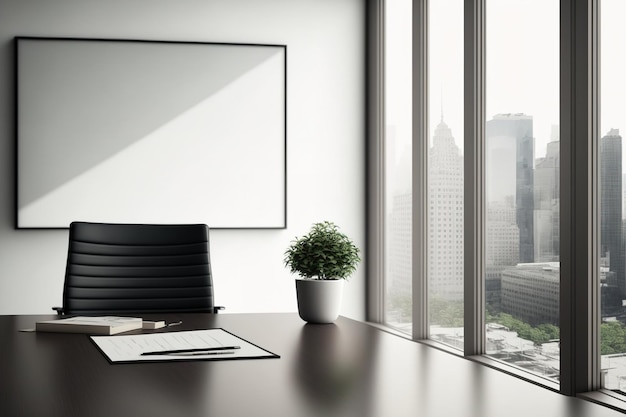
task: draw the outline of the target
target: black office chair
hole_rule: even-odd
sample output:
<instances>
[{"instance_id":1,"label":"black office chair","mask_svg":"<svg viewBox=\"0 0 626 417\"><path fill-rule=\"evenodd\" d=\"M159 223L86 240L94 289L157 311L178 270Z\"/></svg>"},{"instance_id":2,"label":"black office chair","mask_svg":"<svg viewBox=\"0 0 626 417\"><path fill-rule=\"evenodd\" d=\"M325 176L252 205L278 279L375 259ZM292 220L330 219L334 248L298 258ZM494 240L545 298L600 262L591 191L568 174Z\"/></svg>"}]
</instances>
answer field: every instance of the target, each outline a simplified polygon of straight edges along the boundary
<instances>
[{"instance_id":1,"label":"black office chair","mask_svg":"<svg viewBox=\"0 0 626 417\"><path fill-rule=\"evenodd\" d=\"M215 313L224 307L215 307L209 251L209 227L203 224L178 225L121 224L74 222L70 225L68 254L62 308L54 308L60 314L91 315L182 312L208 312Z\"/></svg>"}]
</instances>

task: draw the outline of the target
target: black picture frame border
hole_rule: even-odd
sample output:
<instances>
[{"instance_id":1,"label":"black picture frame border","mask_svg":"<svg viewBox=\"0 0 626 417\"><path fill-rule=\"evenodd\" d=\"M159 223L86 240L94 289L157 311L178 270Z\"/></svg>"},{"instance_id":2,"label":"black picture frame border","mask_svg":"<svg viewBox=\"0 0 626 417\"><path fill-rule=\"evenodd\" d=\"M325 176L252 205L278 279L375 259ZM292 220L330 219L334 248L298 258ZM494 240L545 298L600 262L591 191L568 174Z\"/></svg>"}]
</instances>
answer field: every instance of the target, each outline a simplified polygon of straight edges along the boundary
<instances>
[{"instance_id":1,"label":"black picture frame border","mask_svg":"<svg viewBox=\"0 0 626 417\"><path fill-rule=\"evenodd\" d=\"M283 105L284 123L284 132L283 147L284 151L283 166L284 195L283 206L283 224L279 226L261 227L210 227L215 230L283 230L287 228L288 220L288 101L288 48L286 44L268 43L227 42L219 41L189 40L169 40L159 39L88 37L42 36L19 35L13 37L14 81L14 121L14 198L14 230L69 230L69 224L65 227L27 227L19 226L19 183L18 178L19 168L18 164L19 146L19 114L18 110L19 98L18 82L19 78L19 50L18 45L20 40L57 41L95 41L118 42L153 43L178 44L204 44L213 45L258 47L274 47L283 49L284 57L283 67L284 75L284 101Z\"/></svg>"}]
</instances>

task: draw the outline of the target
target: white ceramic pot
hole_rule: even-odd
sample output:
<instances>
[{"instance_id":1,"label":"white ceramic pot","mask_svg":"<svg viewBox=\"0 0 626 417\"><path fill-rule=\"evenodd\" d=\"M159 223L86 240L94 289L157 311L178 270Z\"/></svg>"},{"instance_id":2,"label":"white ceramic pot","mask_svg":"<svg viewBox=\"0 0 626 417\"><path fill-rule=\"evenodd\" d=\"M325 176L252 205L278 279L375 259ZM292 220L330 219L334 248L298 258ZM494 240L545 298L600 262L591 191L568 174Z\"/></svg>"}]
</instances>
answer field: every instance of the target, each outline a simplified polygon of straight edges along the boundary
<instances>
[{"instance_id":1,"label":"white ceramic pot","mask_svg":"<svg viewBox=\"0 0 626 417\"><path fill-rule=\"evenodd\" d=\"M322 324L333 323L338 317L340 312L344 283L344 279L330 280L296 279L296 286L299 316L306 322Z\"/></svg>"}]
</instances>

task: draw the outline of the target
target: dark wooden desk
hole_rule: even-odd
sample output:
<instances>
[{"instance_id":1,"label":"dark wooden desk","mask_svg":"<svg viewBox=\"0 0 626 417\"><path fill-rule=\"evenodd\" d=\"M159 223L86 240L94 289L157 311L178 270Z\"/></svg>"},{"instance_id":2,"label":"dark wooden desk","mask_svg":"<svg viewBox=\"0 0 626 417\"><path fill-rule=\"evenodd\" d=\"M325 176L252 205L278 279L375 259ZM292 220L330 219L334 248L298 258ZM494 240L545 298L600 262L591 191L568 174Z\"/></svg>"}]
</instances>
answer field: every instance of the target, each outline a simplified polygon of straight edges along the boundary
<instances>
[{"instance_id":1,"label":"dark wooden desk","mask_svg":"<svg viewBox=\"0 0 626 417\"><path fill-rule=\"evenodd\" d=\"M209 314L203 315L168 315L159 317L169 321L182 320L183 324L170 330L185 330L221 327L282 356L278 359L121 364L110 364L85 335L19 332L18 329L33 327L36 320L53 316L0 316L0 416L91 417L177 417L196 416L211 417L266 416L271 417L328 416L388 417L411 416L452 416L499 417L503 416L598 417L623 415L605 407L558 394L472 362L387 333L368 325L341 317L335 325L305 325L296 314Z\"/></svg>"}]
</instances>

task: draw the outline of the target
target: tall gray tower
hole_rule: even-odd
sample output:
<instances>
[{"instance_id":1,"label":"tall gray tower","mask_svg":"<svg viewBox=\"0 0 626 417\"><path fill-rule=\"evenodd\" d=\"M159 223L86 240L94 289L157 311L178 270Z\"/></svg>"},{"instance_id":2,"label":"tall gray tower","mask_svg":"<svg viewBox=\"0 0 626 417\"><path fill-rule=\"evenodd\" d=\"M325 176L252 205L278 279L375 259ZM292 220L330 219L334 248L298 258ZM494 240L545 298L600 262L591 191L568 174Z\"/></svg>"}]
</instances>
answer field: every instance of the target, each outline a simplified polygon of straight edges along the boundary
<instances>
[{"instance_id":1,"label":"tall gray tower","mask_svg":"<svg viewBox=\"0 0 626 417\"><path fill-rule=\"evenodd\" d=\"M534 180L534 206L535 210L534 227L534 262L558 262L560 258L560 235L559 231L560 209L560 162L559 141L553 141L547 144L546 157L538 158L535 165Z\"/></svg>"},{"instance_id":2,"label":"tall gray tower","mask_svg":"<svg viewBox=\"0 0 626 417\"><path fill-rule=\"evenodd\" d=\"M428 263L429 291L434 294L446 300L463 301L463 158L458 147L455 142L450 128L444 123L443 118L436 128L428 157Z\"/></svg>"},{"instance_id":3,"label":"tall gray tower","mask_svg":"<svg viewBox=\"0 0 626 417\"><path fill-rule=\"evenodd\" d=\"M498 114L486 123L486 136L487 202L506 201L507 198L514 197L516 213L516 222L519 229L520 238L519 245L519 261L523 263L534 262L534 150L533 121L532 116L521 114Z\"/></svg>"},{"instance_id":4,"label":"tall gray tower","mask_svg":"<svg viewBox=\"0 0 626 417\"><path fill-rule=\"evenodd\" d=\"M600 221L601 243L601 257L608 258L610 271L614 272L622 298L626 297L626 286L624 249L622 239L622 140L618 129L612 129L600 140L600 207L601 217Z\"/></svg>"}]
</instances>

